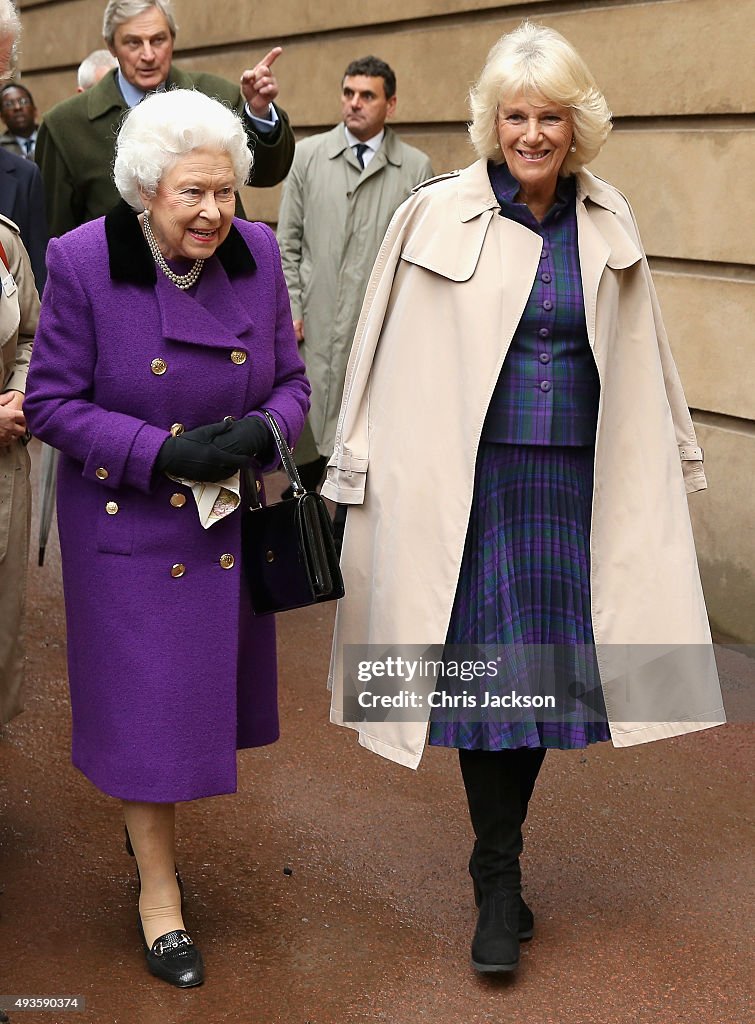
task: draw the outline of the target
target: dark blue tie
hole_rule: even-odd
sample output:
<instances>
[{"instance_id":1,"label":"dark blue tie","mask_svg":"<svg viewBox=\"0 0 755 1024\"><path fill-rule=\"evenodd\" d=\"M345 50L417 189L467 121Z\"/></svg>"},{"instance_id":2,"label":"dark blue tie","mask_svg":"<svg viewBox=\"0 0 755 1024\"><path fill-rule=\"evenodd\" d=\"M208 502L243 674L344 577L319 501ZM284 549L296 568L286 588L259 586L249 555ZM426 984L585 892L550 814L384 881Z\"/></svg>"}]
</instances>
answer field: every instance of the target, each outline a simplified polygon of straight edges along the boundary
<instances>
[{"instance_id":1,"label":"dark blue tie","mask_svg":"<svg viewBox=\"0 0 755 1024\"><path fill-rule=\"evenodd\" d=\"M364 169L364 154L369 148L368 144L359 143L354 146L355 154L361 168Z\"/></svg>"}]
</instances>

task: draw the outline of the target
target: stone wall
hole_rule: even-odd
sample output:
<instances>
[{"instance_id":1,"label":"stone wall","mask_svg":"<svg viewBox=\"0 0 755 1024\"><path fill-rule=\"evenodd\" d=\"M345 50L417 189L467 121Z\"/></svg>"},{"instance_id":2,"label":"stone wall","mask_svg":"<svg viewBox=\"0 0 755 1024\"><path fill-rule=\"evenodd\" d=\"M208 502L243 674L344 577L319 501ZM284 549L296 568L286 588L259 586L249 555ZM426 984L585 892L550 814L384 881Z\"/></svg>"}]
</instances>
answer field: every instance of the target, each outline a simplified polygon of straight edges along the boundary
<instances>
[{"instance_id":1,"label":"stone wall","mask_svg":"<svg viewBox=\"0 0 755 1024\"><path fill-rule=\"evenodd\" d=\"M490 0L377 0L368 6L351 0L280 0L274 6L248 0L175 0L179 30L176 57L184 66L216 72L234 79L276 43L286 48L277 65L282 100L299 135L323 130L338 120L340 75L351 58L374 52L397 70L399 102L394 126L410 141L428 151L438 172L462 166L473 158L465 133L466 95L492 43L526 15L558 29L578 47L601 84L615 115L615 130L594 169L625 191L632 201L656 279L671 340L706 456L709 489L690 498L705 590L714 629L719 635L755 643L755 398L755 286L752 195L755 160L755 64L752 59L755 0L615 0L494 3ZM20 3L25 36L20 68L42 111L74 91L77 62L101 43L100 29L104 0L54 0ZM256 218L276 222L279 189L246 195L247 210Z\"/></svg>"}]
</instances>

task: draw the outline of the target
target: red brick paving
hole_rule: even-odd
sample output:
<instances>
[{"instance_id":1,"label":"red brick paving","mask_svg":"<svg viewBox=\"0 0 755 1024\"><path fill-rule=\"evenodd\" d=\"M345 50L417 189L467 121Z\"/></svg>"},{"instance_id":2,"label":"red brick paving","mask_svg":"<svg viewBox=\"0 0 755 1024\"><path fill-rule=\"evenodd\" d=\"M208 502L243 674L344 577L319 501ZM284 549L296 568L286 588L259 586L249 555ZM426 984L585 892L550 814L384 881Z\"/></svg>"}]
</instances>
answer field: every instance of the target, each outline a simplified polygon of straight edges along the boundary
<instances>
[{"instance_id":1,"label":"red brick paving","mask_svg":"<svg viewBox=\"0 0 755 1024\"><path fill-rule=\"evenodd\" d=\"M282 741L271 747L240 754L240 793L183 806L179 810L179 863L187 890L187 924L206 957L207 979L203 988L180 992L152 978L145 969L135 926L137 891L133 863L123 851L120 809L71 767L59 554L53 541L46 568L30 570L28 710L0 734L0 994L78 994L88 1000L85 1013L12 1013L13 1024L200 1024L358 1024L500 1024L740 1024L751 1019L752 849L747 784L753 746L752 726L738 724L638 748L549 753L531 808L524 864L527 897L536 913L536 933L514 978L480 979L468 965L468 946L476 917L466 867L470 837L454 752L430 748L416 774L359 749L352 733L329 725L325 682L333 609L310 609L280 617ZM755 664L739 652L720 649L720 665L739 693L755 679Z\"/></svg>"}]
</instances>

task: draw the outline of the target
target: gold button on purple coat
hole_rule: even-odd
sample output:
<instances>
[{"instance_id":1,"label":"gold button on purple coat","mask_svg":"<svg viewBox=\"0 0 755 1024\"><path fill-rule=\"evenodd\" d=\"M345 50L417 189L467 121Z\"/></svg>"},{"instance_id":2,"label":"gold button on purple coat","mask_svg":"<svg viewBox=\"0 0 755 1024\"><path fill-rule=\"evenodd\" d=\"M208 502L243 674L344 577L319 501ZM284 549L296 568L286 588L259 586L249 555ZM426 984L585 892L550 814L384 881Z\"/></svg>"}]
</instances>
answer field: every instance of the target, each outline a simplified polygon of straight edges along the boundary
<instances>
[{"instance_id":1,"label":"gold button on purple coat","mask_svg":"<svg viewBox=\"0 0 755 1024\"><path fill-rule=\"evenodd\" d=\"M231 352L230 358L232 362L237 365L242 365L246 362L247 358L247 353L243 350L236 349Z\"/></svg>"},{"instance_id":2,"label":"gold button on purple coat","mask_svg":"<svg viewBox=\"0 0 755 1024\"><path fill-rule=\"evenodd\" d=\"M99 467L95 472L96 477L100 480L105 480L109 477L109 473L107 469L103 467Z\"/></svg>"},{"instance_id":3,"label":"gold button on purple coat","mask_svg":"<svg viewBox=\"0 0 755 1024\"><path fill-rule=\"evenodd\" d=\"M159 357L157 357L151 361L150 367L153 374L160 376L166 372L167 368L167 364L165 360Z\"/></svg>"},{"instance_id":4,"label":"gold button on purple coat","mask_svg":"<svg viewBox=\"0 0 755 1024\"><path fill-rule=\"evenodd\" d=\"M219 560L220 566L224 569L230 569L234 567L235 561L234 556L230 553L224 553Z\"/></svg>"},{"instance_id":5,"label":"gold button on purple coat","mask_svg":"<svg viewBox=\"0 0 755 1024\"><path fill-rule=\"evenodd\" d=\"M176 492L171 495L170 500L170 504L175 508L182 508L186 503L186 496L180 492Z\"/></svg>"},{"instance_id":6,"label":"gold button on purple coat","mask_svg":"<svg viewBox=\"0 0 755 1024\"><path fill-rule=\"evenodd\" d=\"M175 563L171 568L170 573L173 578L180 578L185 574L186 570L186 566L182 563Z\"/></svg>"},{"instance_id":7,"label":"gold button on purple coat","mask_svg":"<svg viewBox=\"0 0 755 1024\"><path fill-rule=\"evenodd\" d=\"M118 504L114 501L110 501L106 503L105 509L108 515L114 515L118 513L119 509Z\"/></svg>"},{"instance_id":8,"label":"gold button on purple coat","mask_svg":"<svg viewBox=\"0 0 755 1024\"><path fill-rule=\"evenodd\" d=\"M170 429L170 433L172 437L176 437L182 435L185 430L184 424L178 422L171 425Z\"/></svg>"}]
</instances>

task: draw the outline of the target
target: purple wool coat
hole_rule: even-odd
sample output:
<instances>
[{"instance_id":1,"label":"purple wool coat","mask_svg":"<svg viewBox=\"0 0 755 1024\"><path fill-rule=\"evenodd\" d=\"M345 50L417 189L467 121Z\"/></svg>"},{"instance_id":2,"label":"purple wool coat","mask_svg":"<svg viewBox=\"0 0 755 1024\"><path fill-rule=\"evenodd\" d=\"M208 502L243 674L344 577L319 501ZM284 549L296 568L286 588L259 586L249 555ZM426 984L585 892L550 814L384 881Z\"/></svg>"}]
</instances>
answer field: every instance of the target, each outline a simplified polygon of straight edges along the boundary
<instances>
[{"instance_id":1,"label":"purple wool coat","mask_svg":"<svg viewBox=\"0 0 755 1024\"><path fill-rule=\"evenodd\" d=\"M239 509L206 530L200 525L192 491L162 476L153 480L155 458L173 423L189 428L269 408L291 445L299 435L308 407L309 387L294 335L288 296L275 237L267 226L235 220L229 236L206 265L193 295L182 292L156 270L134 212L123 203L109 214L49 243L47 280L24 409L31 432L61 451L58 485L58 512L68 633L68 657L73 723L73 763L101 790L120 799L172 803L236 790L236 749L274 742L279 736L274 619L253 617L243 582ZM221 566L222 555L233 555L231 569Z\"/></svg>"}]
</instances>

